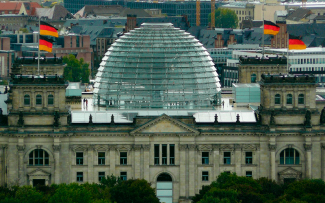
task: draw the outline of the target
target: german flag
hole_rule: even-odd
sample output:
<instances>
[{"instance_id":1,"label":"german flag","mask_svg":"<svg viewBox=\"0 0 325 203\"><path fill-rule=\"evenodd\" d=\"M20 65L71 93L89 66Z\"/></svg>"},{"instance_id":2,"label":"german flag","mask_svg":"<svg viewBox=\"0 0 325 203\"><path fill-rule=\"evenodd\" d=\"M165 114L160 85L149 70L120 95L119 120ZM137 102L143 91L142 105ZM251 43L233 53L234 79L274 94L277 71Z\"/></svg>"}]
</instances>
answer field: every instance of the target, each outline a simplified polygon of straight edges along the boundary
<instances>
[{"instance_id":1,"label":"german flag","mask_svg":"<svg viewBox=\"0 0 325 203\"><path fill-rule=\"evenodd\" d=\"M268 21L264 20L264 34L277 35L280 29L280 27L272 22L270 21Z\"/></svg>"},{"instance_id":2,"label":"german flag","mask_svg":"<svg viewBox=\"0 0 325 203\"><path fill-rule=\"evenodd\" d=\"M289 50L296 49L300 50L305 49L306 49L306 47L305 43L301 40L301 36L299 36L289 35Z\"/></svg>"},{"instance_id":3,"label":"german flag","mask_svg":"<svg viewBox=\"0 0 325 203\"><path fill-rule=\"evenodd\" d=\"M39 45L39 50L43 50L48 52L52 52L53 40L48 38L44 36L41 36L40 34Z\"/></svg>"},{"instance_id":4,"label":"german flag","mask_svg":"<svg viewBox=\"0 0 325 203\"><path fill-rule=\"evenodd\" d=\"M41 21L40 24L40 35L45 35L49 36L58 37L58 32L56 28L49 24L45 22Z\"/></svg>"}]
</instances>

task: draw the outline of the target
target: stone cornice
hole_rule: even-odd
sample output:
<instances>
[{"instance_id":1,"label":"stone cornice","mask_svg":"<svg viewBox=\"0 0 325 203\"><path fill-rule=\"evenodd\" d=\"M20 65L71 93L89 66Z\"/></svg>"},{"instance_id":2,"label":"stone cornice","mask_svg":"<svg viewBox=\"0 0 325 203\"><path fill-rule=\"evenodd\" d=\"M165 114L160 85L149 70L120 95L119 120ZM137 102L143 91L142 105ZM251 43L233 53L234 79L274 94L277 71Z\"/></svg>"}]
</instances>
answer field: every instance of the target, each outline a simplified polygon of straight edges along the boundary
<instances>
[{"instance_id":1,"label":"stone cornice","mask_svg":"<svg viewBox=\"0 0 325 203\"><path fill-rule=\"evenodd\" d=\"M79 144L81 145L75 144L76 145L72 144L74 145L70 145L70 149L74 152L79 151L83 151L84 152L88 151L89 147L89 145L83 144Z\"/></svg>"}]
</instances>

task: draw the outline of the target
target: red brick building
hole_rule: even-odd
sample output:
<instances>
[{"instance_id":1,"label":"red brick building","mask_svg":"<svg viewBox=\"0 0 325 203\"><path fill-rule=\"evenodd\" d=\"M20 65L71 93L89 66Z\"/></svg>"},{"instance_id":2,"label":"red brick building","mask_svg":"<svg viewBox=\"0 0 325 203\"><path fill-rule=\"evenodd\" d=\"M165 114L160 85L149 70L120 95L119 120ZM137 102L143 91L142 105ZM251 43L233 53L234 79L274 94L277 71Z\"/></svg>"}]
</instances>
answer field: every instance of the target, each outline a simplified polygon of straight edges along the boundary
<instances>
[{"instance_id":1,"label":"red brick building","mask_svg":"<svg viewBox=\"0 0 325 203\"><path fill-rule=\"evenodd\" d=\"M10 62L12 58L10 51L10 38L8 37L1 37L0 40L0 76L3 77L7 77L8 75L8 71L11 72L11 64ZM9 69L8 70L8 65L9 65ZM9 64L7 63L9 62ZM8 60L9 58L9 61Z\"/></svg>"}]
</instances>

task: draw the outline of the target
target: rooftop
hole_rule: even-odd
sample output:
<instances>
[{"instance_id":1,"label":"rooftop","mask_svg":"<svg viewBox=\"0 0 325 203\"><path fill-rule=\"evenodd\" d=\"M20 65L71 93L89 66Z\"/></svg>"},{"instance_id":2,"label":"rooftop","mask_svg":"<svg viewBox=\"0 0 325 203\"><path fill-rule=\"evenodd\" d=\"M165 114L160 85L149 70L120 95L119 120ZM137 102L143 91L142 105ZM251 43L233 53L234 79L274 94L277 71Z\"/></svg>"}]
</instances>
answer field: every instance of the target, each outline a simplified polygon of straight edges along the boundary
<instances>
[{"instance_id":1,"label":"rooftop","mask_svg":"<svg viewBox=\"0 0 325 203\"><path fill-rule=\"evenodd\" d=\"M272 84L281 84L279 85L291 84L295 83L296 84L316 84L316 79L313 75L309 75L295 74L296 75L290 74L286 74L280 75L282 74L277 75L273 75L269 74L268 75L264 74L262 74L260 83L261 85Z\"/></svg>"},{"instance_id":2,"label":"rooftop","mask_svg":"<svg viewBox=\"0 0 325 203\"><path fill-rule=\"evenodd\" d=\"M286 57L282 56L283 57L271 57L265 56L264 58L256 56L257 57L250 57L240 56L239 59L239 63L242 64L287 64L287 62Z\"/></svg>"}]
</instances>

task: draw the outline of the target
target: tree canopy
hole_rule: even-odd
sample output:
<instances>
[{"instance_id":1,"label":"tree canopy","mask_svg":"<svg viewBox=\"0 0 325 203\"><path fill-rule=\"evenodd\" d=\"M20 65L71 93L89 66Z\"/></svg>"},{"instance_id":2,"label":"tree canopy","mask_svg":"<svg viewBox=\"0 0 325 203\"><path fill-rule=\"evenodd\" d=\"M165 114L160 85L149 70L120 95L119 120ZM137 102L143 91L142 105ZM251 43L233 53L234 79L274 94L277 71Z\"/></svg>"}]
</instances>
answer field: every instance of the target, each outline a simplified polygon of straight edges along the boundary
<instances>
[{"instance_id":1,"label":"tree canopy","mask_svg":"<svg viewBox=\"0 0 325 203\"><path fill-rule=\"evenodd\" d=\"M67 64L67 65L64 70L64 76L65 80L67 80L71 82L80 82L81 79L83 83L88 83L89 81L90 70L89 69L89 64L85 63L83 58L82 58L78 60L75 56L70 54L69 56L64 56L63 58L63 62Z\"/></svg>"},{"instance_id":2,"label":"tree canopy","mask_svg":"<svg viewBox=\"0 0 325 203\"><path fill-rule=\"evenodd\" d=\"M219 8L215 10L215 27L218 28L237 28L238 24L238 17L235 11L225 8ZM210 23L211 21L211 15L210 13L208 17L209 21Z\"/></svg>"},{"instance_id":3,"label":"tree canopy","mask_svg":"<svg viewBox=\"0 0 325 203\"><path fill-rule=\"evenodd\" d=\"M222 173L218 176L216 181L212 182L210 185L202 187L202 190L192 198L193 203L318 203L325 202L325 184L323 180L317 179L301 180L293 182L289 184L278 184L274 181L266 178L262 178L255 180L249 177L242 177L235 174Z\"/></svg>"}]
</instances>

